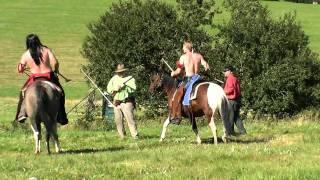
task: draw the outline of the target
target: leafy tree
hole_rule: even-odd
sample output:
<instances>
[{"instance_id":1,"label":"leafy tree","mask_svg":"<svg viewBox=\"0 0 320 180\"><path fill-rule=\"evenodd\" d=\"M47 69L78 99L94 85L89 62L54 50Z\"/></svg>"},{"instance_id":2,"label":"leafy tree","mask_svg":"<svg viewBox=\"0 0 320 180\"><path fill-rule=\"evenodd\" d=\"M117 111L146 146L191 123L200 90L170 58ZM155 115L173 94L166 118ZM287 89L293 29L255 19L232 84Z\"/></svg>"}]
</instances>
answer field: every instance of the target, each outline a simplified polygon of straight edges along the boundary
<instances>
[{"instance_id":1,"label":"leafy tree","mask_svg":"<svg viewBox=\"0 0 320 180\"><path fill-rule=\"evenodd\" d=\"M203 25L211 25L213 17L216 11L213 7L215 1L209 0L202 2L198 0L178 0L177 6L179 10L178 12L171 6L156 0L140 1L142 0L130 0L126 1L121 1L110 8L100 17L98 21L92 23L88 26L90 33L86 38L83 44L82 55L88 59L88 63L85 67L86 71L92 76L100 87L105 88L114 71L117 64L123 62L126 66L130 68L130 72L137 80L138 93L139 103L143 102L148 95L147 89L149 85L149 76L151 72L158 69L162 58L166 59L174 68L175 62L181 53L182 44L184 40L191 39L199 51L207 51L211 49L212 39L202 28Z\"/></svg>"},{"instance_id":2,"label":"leafy tree","mask_svg":"<svg viewBox=\"0 0 320 180\"><path fill-rule=\"evenodd\" d=\"M264 113L277 114L291 114L311 105L318 105L320 100L319 91L320 74L318 70L320 66L316 54L312 53L308 46L309 42L308 38L304 33L300 25L296 23L295 14L287 14L278 20L271 19L268 9L260 4L258 0L226 0L226 7L231 13L231 19L220 27L220 32L217 36L215 50L215 54L218 62L222 64L231 64L238 68L238 74L241 80L241 84L243 91L243 100L245 107Z\"/></svg>"}]
</instances>

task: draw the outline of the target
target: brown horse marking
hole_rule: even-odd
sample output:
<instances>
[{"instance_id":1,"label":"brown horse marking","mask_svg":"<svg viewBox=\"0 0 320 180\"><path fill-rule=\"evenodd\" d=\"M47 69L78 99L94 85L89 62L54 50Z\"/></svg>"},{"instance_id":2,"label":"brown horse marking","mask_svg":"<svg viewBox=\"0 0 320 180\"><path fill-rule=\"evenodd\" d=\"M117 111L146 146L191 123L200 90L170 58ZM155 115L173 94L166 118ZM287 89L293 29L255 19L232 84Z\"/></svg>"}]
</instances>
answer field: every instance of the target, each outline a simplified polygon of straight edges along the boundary
<instances>
[{"instance_id":1,"label":"brown horse marking","mask_svg":"<svg viewBox=\"0 0 320 180\"><path fill-rule=\"evenodd\" d=\"M224 134L222 138L224 142L226 142L226 138L230 131L230 124L228 119L229 103L227 98L223 90L219 85L212 83L204 83L199 85L197 91L196 98L192 100L189 107L182 107L182 99L184 92L183 90L184 86L180 86L177 90L177 81L169 76L161 72L151 75L151 83L148 90L152 93L155 89L162 88L163 92L167 95L169 115L163 125L163 129L161 134L160 141L164 141L167 126L171 123L179 124L181 122L182 116L189 118L192 125L192 129L198 138L196 140L200 145L201 141L199 134L195 117L199 117L205 115L208 120L208 124L212 131L214 138L214 143L217 144L217 130L215 125L214 118L215 113L219 112L224 125Z\"/></svg>"},{"instance_id":2,"label":"brown horse marking","mask_svg":"<svg viewBox=\"0 0 320 180\"><path fill-rule=\"evenodd\" d=\"M50 150L49 143L50 137L52 137L55 145L56 152L60 152L60 144L58 139L57 128L57 121L56 121L59 108L60 104L61 93L57 89L52 87L51 82L45 81L38 79L32 84L28 87L25 93L25 99L24 101L26 109L26 112L30 120L32 129L34 134L35 144L35 152L36 154L40 153L41 126L41 122L43 122L45 126L46 130L46 142L48 154L50 154Z\"/></svg>"}]
</instances>

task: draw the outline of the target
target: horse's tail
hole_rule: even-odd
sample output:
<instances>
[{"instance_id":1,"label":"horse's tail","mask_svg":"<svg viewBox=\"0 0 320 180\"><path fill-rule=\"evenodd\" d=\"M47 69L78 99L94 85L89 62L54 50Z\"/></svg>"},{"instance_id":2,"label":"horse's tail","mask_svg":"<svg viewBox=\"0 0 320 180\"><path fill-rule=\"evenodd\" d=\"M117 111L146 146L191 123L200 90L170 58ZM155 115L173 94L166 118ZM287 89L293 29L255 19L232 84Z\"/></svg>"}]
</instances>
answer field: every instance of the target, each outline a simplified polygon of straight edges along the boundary
<instances>
[{"instance_id":1,"label":"horse's tail","mask_svg":"<svg viewBox=\"0 0 320 180\"><path fill-rule=\"evenodd\" d=\"M30 119L37 119L36 121L47 118L46 117L46 116L44 108L45 108L47 103L48 103L48 96L42 85L40 81L37 81L32 85L28 88L29 93L28 91L26 97L28 98L26 99L28 116L33 116L35 117Z\"/></svg>"},{"instance_id":2,"label":"horse's tail","mask_svg":"<svg viewBox=\"0 0 320 180\"><path fill-rule=\"evenodd\" d=\"M207 97L208 95L208 103L212 110L218 109L220 115L224 125L226 131L229 135L231 127L229 119L229 102L221 86L218 85L213 83L210 83L208 90Z\"/></svg>"}]
</instances>

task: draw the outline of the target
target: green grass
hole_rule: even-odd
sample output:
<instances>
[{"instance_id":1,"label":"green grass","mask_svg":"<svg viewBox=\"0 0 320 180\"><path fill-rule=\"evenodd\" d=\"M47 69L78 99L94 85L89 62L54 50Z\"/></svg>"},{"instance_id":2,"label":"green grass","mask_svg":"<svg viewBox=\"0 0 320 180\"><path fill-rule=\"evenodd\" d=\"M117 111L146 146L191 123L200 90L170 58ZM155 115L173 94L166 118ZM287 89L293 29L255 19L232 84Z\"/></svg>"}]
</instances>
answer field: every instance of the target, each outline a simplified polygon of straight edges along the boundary
<instances>
[{"instance_id":1,"label":"green grass","mask_svg":"<svg viewBox=\"0 0 320 180\"><path fill-rule=\"evenodd\" d=\"M26 78L25 75L17 75L16 70L16 65L19 61L21 56L25 49L25 38L28 33L37 33L40 37L43 43L53 49L57 57L61 64L61 73L73 80L70 84L73 88L77 88L77 98L81 97L87 91L84 79L79 70L81 65L87 63L80 53L83 40L88 33L87 26L90 22L97 20L100 15L116 0L99 0L85 1L71 0L65 1L59 0L55 1L45 0L38 1L30 0L18 0L12 1L0 0L0 67L0 80L1 84L0 89L0 96L15 96L14 92L18 92L23 83ZM74 91L66 89L67 96L74 93ZM78 89L80 83L82 83L82 87Z\"/></svg>"},{"instance_id":2,"label":"green grass","mask_svg":"<svg viewBox=\"0 0 320 180\"><path fill-rule=\"evenodd\" d=\"M164 142L158 142L162 124L157 120L147 120L141 119L137 121L140 139L136 141L127 136L123 141L119 139L113 126L106 126L104 121L97 120L98 126L97 130L81 130L74 127L76 117L72 118L69 125L58 128L61 145L63 149L62 153L58 154L47 155L44 142L42 142L42 152L38 155L34 154L34 141L29 122L12 126L10 118L15 111L14 98L2 98L0 111L1 116L0 135L0 179L26 179L33 177L40 179L318 179L320 175L319 151L320 145L320 128L319 119L303 118L295 118L290 121L244 121L249 134L238 137L232 137L231 142L225 145L220 141L217 146L212 144L212 134L204 122L199 122L201 136L204 143L198 146L195 142L195 136L186 120L180 126L170 125ZM222 124L219 120L217 124L219 138L222 134Z\"/></svg>"},{"instance_id":3,"label":"green grass","mask_svg":"<svg viewBox=\"0 0 320 180\"><path fill-rule=\"evenodd\" d=\"M79 70L81 64L85 64L86 60L80 54L81 46L84 38L88 33L86 26L89 22L96 20L111 4L112 0L94 0L90 1L80 0L57 1L41 0L16 0L12 1L0 0L0 123L0 179L26 179L32 177L39 179L173 179L318 179L320 175L320 158L319 154L320 142L320 129L319 118L314 121L304 121L298 119L286 122L245 121L249 134L242 137L234 137L232 143L215 146L210 143L206 143L199 145L194 144L195 138L190 126L186 122L180 126L170 126L167 135L167 139L162 143L158 142L162 124L155 120L148 120L138 121L138 127L141 134L141 139L137 141L127 138L123 142L119 140L115 129L105 130L103 122L99 121L96 126L98 130L81 130L74 128L77 117L76 113L70 113L70 125L59 128L61 144L64 151L60 154L46 155L44 143L42 143L42 153L38 156L33 154L34 145L31 130L27 124L12 127L11 122L14 116L19 89L26 79L25 75L16 75L16 65L24 49L25 37L28 33L34 32L38 34L44 43L53 49L61 64L61 73L74 80L64 85L67 96L67 111L85 95L88 88ZM272 15L276 18L285 12L296 10L298 19L306 33L310 37L311 47L315 52L320 52L320 6L280 2L262 2L270 7ZM200 129L201 137L207 142L211 135L209 128L203 125ZM223 14L218 16L217 22L222 22L227 15ZM221 126L219 122L219 133L221 137Z\"/></svg>"},{"instance_id":4,"label":"green grass","mask_svg":"<svg viewBox=\"0 0 320 180\"><path fill-rule=\"evenodd\" d=\"M41 155L33 155L34 144L31 130L21 128L11 129L13 128L0 129L0 144L1 152L0 175L1 179L26 179L32 177L39 179L143 179L317 179L320 175L319 153L320 137L319 133L320 127L319 123L311 122L301 122L300 121L271 123L249 121L245 123L249 134L242 137L234 137L230 143L226 144L220 143L216 146L209 141L211 135L208 128L204 126L200 128L201 136L206 143L199 145L195 145L195 137L187 123L179 126L169 126L166 140L162 143L158 142L161 125L154 121L147 124L138 122L141 138L136 141L129 138L120 141L114 128L110 131L100 130L95 131L89 130L76 130L66 127L58 128L63 152L59 154L53 153L50 157L46 153L43 142ZM221 124L218 123L219 131L221 136Z\"/></svg>"},{"instance_id":5,"label":"green grass","mask_svg":"<svg viewBox=\"0 0 320 180\"><path fill-rule=\"evenodd\" d=\"M297 3L283 2L278 2L264 1L263 4L267 6L270 10L273 17L279 17L284 15L285 13L290 12L296 12L297 14L297 20L301 25L306 34L309 36L310 44L311 49L315 52L319 54L320 54L320 30L319 32L320 26L320 5L306 4Z\"/></svg>"}]
</instances>

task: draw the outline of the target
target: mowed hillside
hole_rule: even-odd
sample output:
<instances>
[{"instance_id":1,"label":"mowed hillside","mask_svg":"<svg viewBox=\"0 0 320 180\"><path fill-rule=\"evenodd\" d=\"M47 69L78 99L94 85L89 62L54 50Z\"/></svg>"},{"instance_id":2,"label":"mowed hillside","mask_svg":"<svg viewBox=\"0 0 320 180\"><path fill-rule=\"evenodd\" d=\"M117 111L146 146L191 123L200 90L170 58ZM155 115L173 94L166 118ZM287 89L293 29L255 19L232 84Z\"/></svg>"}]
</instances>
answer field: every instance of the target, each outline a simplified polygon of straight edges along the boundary
<instances>
[{"instance_id":1,"label":"mowed hillside","mask_svg":"<svg viewBox=\"0 0 320 180\"><path fill-rule=\"evenodd\" d=\"M68 1L58 0L54 1L50 0L0 0L0 75L0 97L16 97L21 86L27 77L24 75L18 75L16 71L16 67L21 55L25 49L25 36L30 33L35 33L39 35L43 43L53 49L58 59L61 63L61 73L74 80L64 85L68 99L80 99L86 92L87 86L79 70L81 65L86 63L80 52L83 41L88 32L87 25L96 20L108 9L113 2L119 2L116 0L66 0ZM315 52L320 53L320 5L301 4L282 2L262 2L267 5L275 18L280 16L287 12L292 11L297 11L297 18L305 30L306 34L310 36L311 47ZM216 17L217 22L223 22L226 16L225 13ZM173 3L176 0L167 0L167 2Z\"/></svg>"},{"instance_id":2,"label":"mowed hillside","mask_svg":"<svg viewBox=\"0 0 320 180\"><path fill-rule=\"evenodd\" d=\"M88 23L98 19L104 12L115 0L66 0L68 1L60 0L13 0L15 1L0 0L0 63L1 67L0 72L0 96L16 96L16 95L26 78L26 75L18 75L16 71L16 66L22 54L25 50L25 36L30 33L35 33L39 35L43 43L53 49L57 58L61 64L61 73L74 81L64 85L67 91L68 97L78 97L86 91L86 86L83 81L83 77L80 73L79 69L82 64L86 63L80 52L83 40L88 33L87 27ZM76 88L76 92L71 90Z\"/></svg>"}]
</instances>

